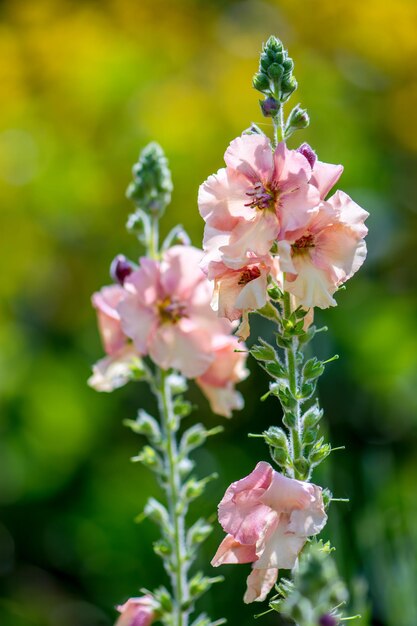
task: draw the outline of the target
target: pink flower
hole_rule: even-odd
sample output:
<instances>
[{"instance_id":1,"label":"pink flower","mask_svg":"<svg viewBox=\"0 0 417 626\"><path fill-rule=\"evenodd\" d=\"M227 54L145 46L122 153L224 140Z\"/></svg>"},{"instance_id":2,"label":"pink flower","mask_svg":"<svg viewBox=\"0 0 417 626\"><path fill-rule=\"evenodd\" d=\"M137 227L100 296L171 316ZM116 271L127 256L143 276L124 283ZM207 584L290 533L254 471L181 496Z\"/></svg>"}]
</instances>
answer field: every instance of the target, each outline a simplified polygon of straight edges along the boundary
<instances>
[{"instance_id":1,"label":"pink flower","mask_svg":"<svg viewBox=\"0 0 417 626\"><path fill-rule=\"evenodd\" d=\"M267 462L260 462L250 475L232 484L227 490L218 508L220 522L227 535L219 547L212 561L212 565L216 567L222 564L252 563L253 569L247 580L247 590L244 597L244 602L263 601L276 582L279 569L292 569L295 565L298 556L308 537L319 533L328 519L324 510L321 487L286 477L275 471Z\"/></svg>"},{"instance_id":2,"label":"pink flower","mask_svg":"<svg viewBox=\"0 0 417 626\"><path fill-rule=\"evenodd\" d=\"M303 154L294 150L288 150L285 143L280 143L274 152L268 138L261 135L243 135L232 141L225 154L226 167L208 179L199 189L199 203L200 213L206 222L205 241L205 248L210 247L210 240L223 234L228 234L228 241L220 248L223 262L230 267L236 267L236 259L242 259L243 266L248 252L260 257L266 255L282 229L293 230L303 227L308 220L311 209L319 203L320 197L318 189L309 183L312 173L311 166Z\"/></svg>"},{"instance_id":3,"label":"pink flower","mask_svg":"<svg viewBox=\"0 0 417 626\"><path fill-rule=\"evenodd\" d=\"M153 600L151 596L146 595L138 598L131 598L124 604L117 607L118 610L121 614L115 626L150 626L155 619L155 613L153 605Z\"/></svg>"},{"instance_id":4,"label":"pink flower","mask_svg":"<svg viewBox=\"0 0 417 626\"><path fill-rule=\"evenodd\" d=\"M163 369L176 368L186 377L192 378L202 375L213 361L212 341L214 334L229 334L232 326L225 320L219 320L209 305L211 297L211 287L199 266L202 256L202 252L190 246L175 246L163 254L161 261L144 258L140 259L140 267L129 275L124 282L125 296L117 307L123 331L132 340L140 356L149 354L153 361Z\"/></svg>"},{"instance_id":5,"label":"pink flower","mask_svg":"<svg viewBox=\"0 0 417 626\"><path fill-rule=\"evenodd\" d=\"M305 227L285 234L285 239L279 242L278 248L282 270L286 272L286 281L285 288L296 297L299 303L307 308L316 306L323 308L337 305L332 294L359 269L366 257L366 245L363 239L368 232L364 222L369 215L342 191L337 191L329 200L321 202L315 213Z\"/></svg>"},{"instance_id":6,"label":"pink flower","mask_svg":"<svg viewBox=\"0 0 417 626\"><path fill-rule=\"evenodd\" d=\"M108 355L113 355L126 345L127 339L121 328L120 320L120 316L117 310L117 306L125 296L125 291L121 286L117 285L105 286L98 292L94 293L92 297L92 303L97 311L99 329L104 349Z\"/></svg>"},{"instance_id":7,"label":"pink flower","mask_svg":"<svg viewBox=\"0 0 417 626\"><path fill-rule=\"evenodd\" d=\"M214 361L209 367L203 375L196 379L198 385L206 396L214 413L227 417L231 417L233 410L239 410L243 408L243 399L240 393L235 390L235 384L245 379L249 373L245 366L247 354L241 351L246 347L239 343L235 336L218 335L214 339L212 348L214 353Z\"/></svg>"}]
</instances>

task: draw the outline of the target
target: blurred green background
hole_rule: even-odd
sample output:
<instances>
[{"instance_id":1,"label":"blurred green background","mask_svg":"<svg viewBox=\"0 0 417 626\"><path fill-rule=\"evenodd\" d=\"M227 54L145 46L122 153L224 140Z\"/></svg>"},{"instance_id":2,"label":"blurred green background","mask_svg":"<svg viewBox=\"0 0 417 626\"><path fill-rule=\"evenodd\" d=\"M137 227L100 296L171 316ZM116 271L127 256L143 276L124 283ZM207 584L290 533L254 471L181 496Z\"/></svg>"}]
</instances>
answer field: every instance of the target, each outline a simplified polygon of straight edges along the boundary
<instances>
[{"instance_id":1,"label":"blurred green background","mask_svg":"<svg viewBox=\"0 0 417 626\"><path fill-rule=\"evenodd\" d=\"M0 322L0 626L110 626L115 618L114 604L166 580L151 544L158 534L150 522L132 523L154 486L153 475L128 461L142 443L120 423L124 417L134 417L138 406L153 407L145 387L133 384L110 395L96 393L86 386L91 364L102 354L89 294L107 282L109 262L120 251L135 259L140 250L123 229L130 207L123 195L140 148L153 138L161 143L169 156L175 184L173 203L163 222L163 231L182 221L199 246L203 227L195 204L198 185L221 165L227 143L252 122L263 123L251 82L262 42L272 33L283 39L296 63L295 74L300 86L292 100L307 107L313 124L290 140L292 147L308 140L323 160L346 165L340 186L370 212L369 256L365 266L338 297L340 306L317 317L331 329L316 340L315 350L324 357L339 352L343 358L329 367L319 386L331 442L347 448L334 454L314 480L331 487L336 497L351 497L351 504L333 504L326 533L337 547L338 566L353 588L356 607L365 617L370 600L373 616L354 623L384 626L411 626L417 623L417 428L417 218L416 207L417 135L417 3L413 0L307 0L219 1L177 0L106 0L74 3L63 0L4 0L0 4L0 198L1 299ZM268 383L252 361L252 376L241 386L246 398L246 410L226 424L226 433L197 455L200 473L216 470L221 474L198 509L212 514L227 484L249 472L268 453L259 440L247 440L246 433L280 422L277 402L258 402ZM241 604L248 567L224 567L227 580L199 603L215 617L228 616L230 624L252 624L256 607ZM211 415L205 401L195 388L191 396L202 405L198 416L211 426L222 420ZM202 566L211 557L222 534L218 527L201 557ZM259 623L278 624L276 614Z\"/></svg>"}]
</instances>

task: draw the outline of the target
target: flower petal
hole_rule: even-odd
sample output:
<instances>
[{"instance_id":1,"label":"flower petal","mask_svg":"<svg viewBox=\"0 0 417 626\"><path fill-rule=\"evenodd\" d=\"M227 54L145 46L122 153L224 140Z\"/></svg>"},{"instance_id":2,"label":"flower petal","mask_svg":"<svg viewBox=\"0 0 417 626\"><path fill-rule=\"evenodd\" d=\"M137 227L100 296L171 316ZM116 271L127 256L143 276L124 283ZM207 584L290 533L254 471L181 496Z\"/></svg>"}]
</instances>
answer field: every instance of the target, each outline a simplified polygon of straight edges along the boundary
<instances>
[{"instance_id":1,"label":"flower petal","mask_svg":"<svg viewBox=\"0 0 417 626\"><path fill-rule=\"evenodd\" d=\"M311 502L314 497L314 486L310 483L290 478L278 472L274 471L271 482L261 499L263 503L278 511L289 511L293 509L297 509L306 508Z\"/></svg>"},{"instance_id":2,"label":"flower petal","mask_svg":"<svg viewBox=\"0 0 417 626\"><path fill-rule=\"evenodd\" d=\"M172 295L179 300L186 300L190 298L197 285L201 282L206 280L202 271L199 267L203 256L202 251L194 247L190 246L177 245L172 247L163 255L160 267L160 271L161 275L160 280L164 295Z\"/></svg>"},{"instance_id":3,"label":"flower petal","mask_svg":"<svg viewBox=\"0 0 417 626\"><path fill-rule=\"evenodd\" d=\"M225 161L228 167L238 172L251 181L258 181L269 182L271 178L273 163L273 158L271 144L269 140L266 136L257 134L251 135L242 135L231 142L225 154Z\"/></svg>"},{"instance_id":4,"label":"flower petal","mask_svg":"<svg viewBox=\"0 0 417 626\"><path fill-rule=\"evenodd\" d=\"M243 599L246 604L256 601L259 602L264 601L276 582L278 577L278 568L269 568L267 569L253 569L247 580L247 589Z\"/></svg>"},{"instance_id":5,"label":"flower petal","mask_svg":"<svg viewBox=\"0 0 417 626\"><path fill-rule=\"evenodd\" d=\"M243 545L234 539L231 535L227 535L223 540L211 562L212 567L217 567L224 564L241 564L255 561L257 557L254 545Z\"/></svg>"},{"instance_id":6,"label":"flower petal","mask_svg":"<svg viewBox=\"0 0 417 626\"><path fill-rule=\"evenodd\" d=\"M164 369L174 368L179 370L186 378L194 378L204 373L213 361L213 356L211 352L211 347L210 336L201 328L197 328L185 331L182 329L186 326L181 319L177 324L166 323L159 327L154 334L151 339L149 347L149 353L154 362Z\"/></svg>"},{"instance_id":7,"label":"flower petal","mask_svg":"<svg viewBox=\"0 0 417 626\"><path fill-rule=\"evenodd\" d=\"M290 520L287 528L288 532L294 533L298 536L304 536L306 537L318 534L325 527L327 520L327 516L324 507L321 488L315 485L311 485L314 490L314 494L308 507L301 509L293 510L290 516Z\"/></svg>"},{"instance_id":8,"label":"flower petal","mask_svg":"<svg viewBox=\"0 0 417 626\"><path fill-rule=\"evenodd\" d=\"M235 389L233 385L229 385L221 387L207 384L202 381L200 377L196 381L209 402L211 410L216 414L228 418L232 417L232 412L235 410L241 410L244 406L244 400L241 394Z\"/></svg>"},{"instance_id":9,"label":"flower petal","mask_svg":"<svg viewBox=\"0 0 417 626\"><path fill-rule=\"evenodd\" d=\"M218 507L219 521L225 531L230 534L239 542L245 544L255 544L264 533L265 523L278 516L270 507L262 503L261 497L271 482L273 470L269 463L261 462L256 467L251 474L244 478L231 484Z\"/></svg>"},{"instance_id":10,"label":"flower petal","mask_svg":"<svg viewBox=\"0 0 417 626\"><path fill-rule=\"evenodd\" d=\"M257 550L260 559L254 563L254 568L259 569L277 568L280 569L292 569L296 562L298 555L307 540L306 536L301 536L288 532L288 525L289 519L288 515L282 515L279 522L265 540L262 551Z\"/></svg>"},{"instance_id":11,"label":"flower petal","mask_svg":"<svg viewBox=\"0 0 417 626\"><path fill-rule=\"evenodd\" d=\"M311 178L310 183L316 186L319 191L322 201L326 196L339 179L344 169L342 165L331 164L322 162L317 160L314 165Z\"/></svg>"}]
</instances>

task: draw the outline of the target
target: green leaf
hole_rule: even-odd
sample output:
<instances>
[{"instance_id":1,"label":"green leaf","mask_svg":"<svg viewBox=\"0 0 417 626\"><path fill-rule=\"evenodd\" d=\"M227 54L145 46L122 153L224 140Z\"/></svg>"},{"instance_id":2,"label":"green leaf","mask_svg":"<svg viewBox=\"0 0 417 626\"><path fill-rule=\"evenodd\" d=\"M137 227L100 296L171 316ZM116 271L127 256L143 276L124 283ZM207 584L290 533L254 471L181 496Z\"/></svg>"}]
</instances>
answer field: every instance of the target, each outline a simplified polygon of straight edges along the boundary
<instances>
[{"instance_id":1,"label":"green leaf","mask_svg":"<svg viewBox=\"0 0 417 626\"><path fill-rule=\"evenodd\" d=\"M250 349L250 353L256 360L260 361L273 362L278 360L277 354L274 348L267 342L261 338L259 338L259 344L255 345Z\"/></svg>"},{"instance_id":2,"label":"green leaf","mask_svg":"<svg viewBox=\"0 0 417 626\"><path fill-rule=\"evenodd\" d=\"M263 366L266 371L272 376L277 379L286 379L288 376L287 370L276 357L276 361L267 363Z\"/></svg>"},{"instance_id":3,"label":"green leaf","mask_svg":"<svg viewBox=\"0 0 417 626\"><path fill-rule=\"evenodd\" d=\"M315 357L313 357L306 362L303 368L302 373L303 377L306 381L315 379L322 375L325 368L324 364Z\"/></svg>"}]
</instances>

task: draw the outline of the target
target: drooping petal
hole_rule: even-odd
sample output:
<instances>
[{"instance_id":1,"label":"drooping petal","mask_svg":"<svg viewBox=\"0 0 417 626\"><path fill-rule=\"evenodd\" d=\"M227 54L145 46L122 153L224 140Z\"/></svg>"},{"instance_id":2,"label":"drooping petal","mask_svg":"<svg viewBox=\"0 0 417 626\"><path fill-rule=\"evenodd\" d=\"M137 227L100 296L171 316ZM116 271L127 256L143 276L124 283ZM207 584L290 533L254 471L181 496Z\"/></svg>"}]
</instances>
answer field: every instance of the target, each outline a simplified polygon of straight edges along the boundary
<instances>
[{"instance_id":1,"label":"drooping petal","mask_svg":"<svg viewBox=\"0 0 417 626\"><path fill-rule=\"evenodd\" d=\"M225 386L230 382L239 382L248 376L249 372L245 367L246 355L243 351L245 350L245 346L239 343L235 336L219 335L213 338L212 348L214 355L214 360L206 372L202 375L201 380L210 385L221 387Z\"/></svg>"},{"instance_id":2,"label":"drooping petal","mask_svg":"<svg viewBox=\"0 0 417 626\"><path fill-rule=\"evenodd\" d=\"M254 563L254 568L259 569L277 568L278 569L292 569L295 565L299 553L307 540L306 536L299 536L294 533L288 532L288 526L289 518L288 514L283 514L272 532L265 541L262 547L262 552L257 551L259 555L259 559Z\"/></svg>"},{"instance_id":3,"label":"drooping petal","mask_svg":"<svg viewBox=\"0 0 417 626\"><path fill-rule=\"evenodd\" d=\"M272 150L270 142L266 136L257 134L251 135L242 135L231 142L225 153L225 162L229 168L238 172L244 176L249 180L254 182L259 180L265 182L269 182L272 174L273 160Z\"/></svg>"},{"instance_id":4,"label":"drooping petal","mask_svg":"<svg viewBox=\"0 0 417 626\"><path fill-rule=\"evenodd\" d=\"M278 577L278 568L269 568L267 569L253 569L247 580L247 589L244 596L244 602L247 604L255 601L259 602L264 601L276 582Z\"/></svg>"},{"instance_id":5,"label":"drooping petal","mask_svg":"<svg viewBox=\"0 0 417 626\"><path fill-rule=\"evenodd\" d=\"M113 355L100 360L93 365L93 374L88 380L88 384L97 391L104 392L110 392L127 384L134 377L133 368L140 366L140 360L136 351L133 346L127 346Z\"/></svg>"},{"instance_id":6,"label":"drooping petal","mask_svg":"<svg viewBox=\"0 0 417 626\"><path fill-rule=\"evenodd\" d=\"M260 462L250 475L230 485L218 507L219 521L225 531L231 534L239 542L245 544L255 544L263 534L266 521L278 516L270 507L262 503L261 497L271 482L273 470L268 463Z\"/></svg>"},{"instance_id":7,"label":"drooping petal","mask_svg":"<svg viewBox=\"0 0 417 626\"><path fill-rule=\"evenodd\" d=\"M112 355L119 351L126 343L126 337L121 327L119 314L117 310L117 305L126 297L126 292L120 285L113 285L102 288L99 292L94 293L92 297L92 303L97 312L99 330L105 352L109 355Z\"/></svg>"},{"instance_id":8,"label":"drooping petal","mask_svg":"<svg viewBox=\"0 0 417 626\"><path fill-rule=\"evenodd\" d=\"M309 254L304 254L293 258L297 272L297 276L291 281L287 275L286 285L286 289L297 298L300 304L306 308L311 308L316 306L320 308L327 308L331 306L336 306L336 302L332 295L336 290L337 286L330 280L328 275L325 270L316 267L312 262Z\"/></svg>"},{"instance_id":9,"label":"drooping petal","mask_svg":"<svg viewBox=\"0 0 417 626\"><path fill-rule=\"evenodd\" d=\"M197 379L197 383L206 397L210 404L211 410L216 414L228 418L232 417L232 412L235 410L242 410L244 406L244 400L242 394L235 389L233 385L229 385L221 387L207 384L200 379Z\"/></svg>"},{"instance_id":10,"label":"drooping petal","mask_svg":"<svg viewBox=\"0 0 417 626\"><path fill-rule=\"evenodd\" d=\"M255 549L255 545L243 545L234 539L231 535L227 535L223 540L211 562L212 567L217 567L224 564L236 564L249 563L255 561L257 557Z\"/></svg>"}]
</instances>

